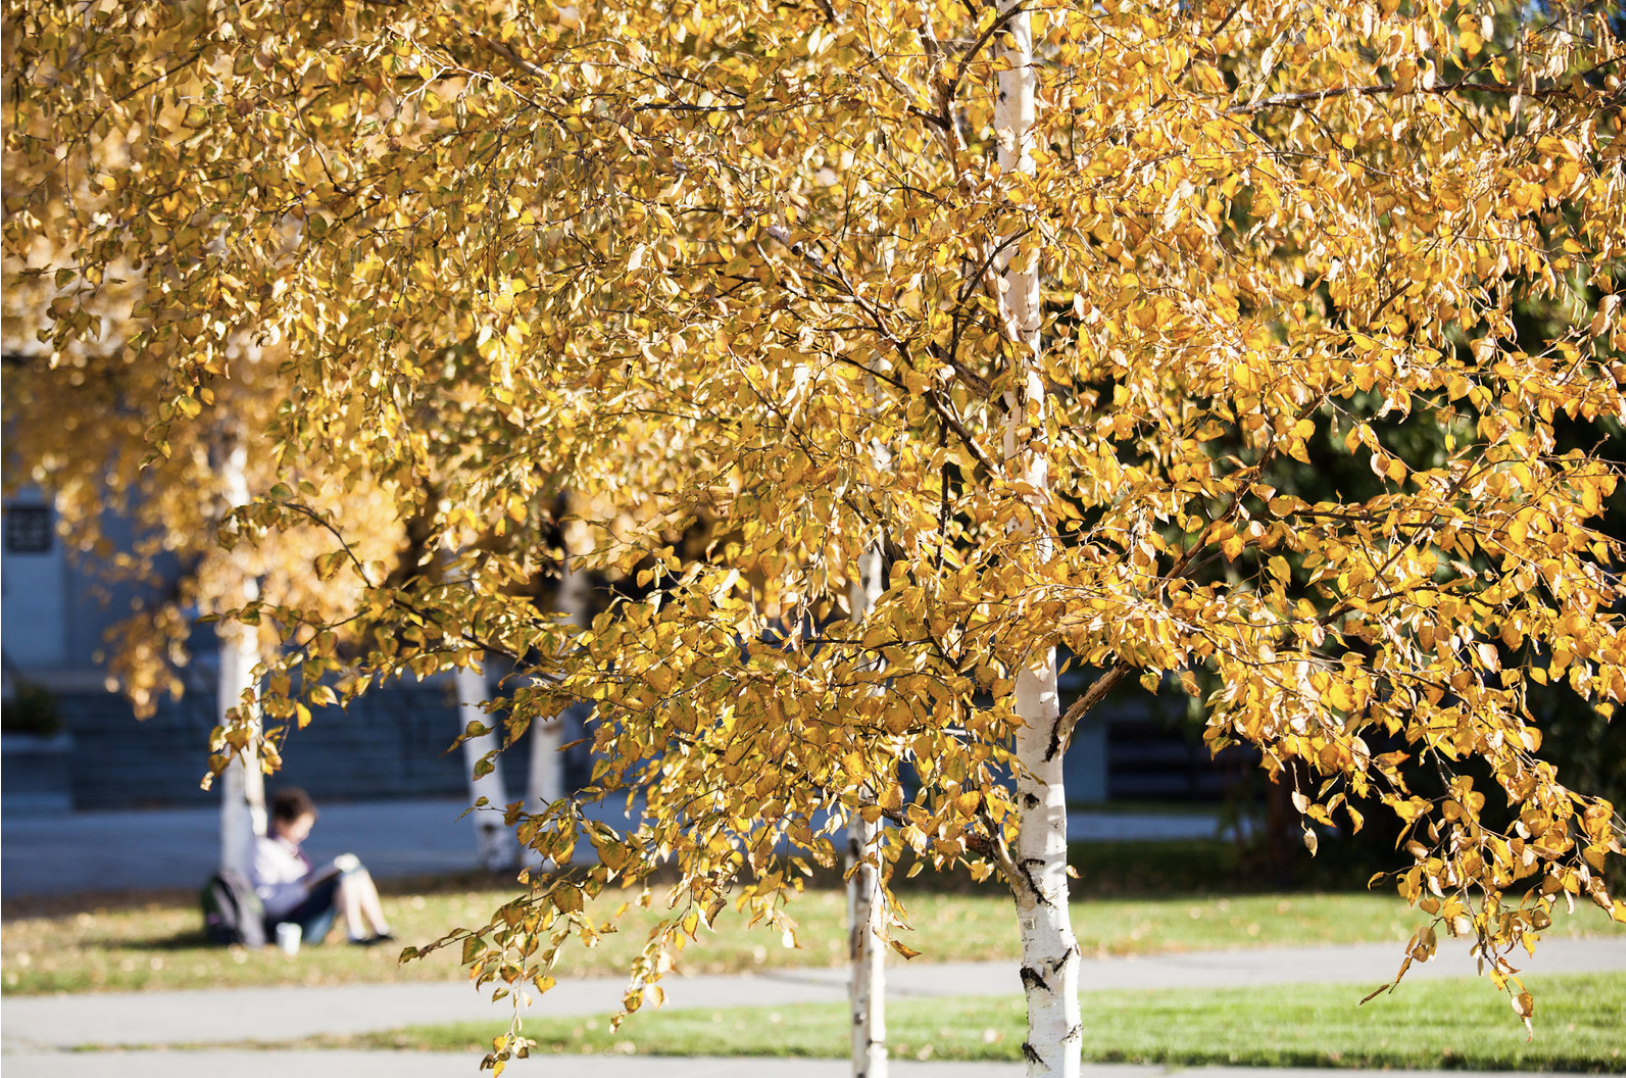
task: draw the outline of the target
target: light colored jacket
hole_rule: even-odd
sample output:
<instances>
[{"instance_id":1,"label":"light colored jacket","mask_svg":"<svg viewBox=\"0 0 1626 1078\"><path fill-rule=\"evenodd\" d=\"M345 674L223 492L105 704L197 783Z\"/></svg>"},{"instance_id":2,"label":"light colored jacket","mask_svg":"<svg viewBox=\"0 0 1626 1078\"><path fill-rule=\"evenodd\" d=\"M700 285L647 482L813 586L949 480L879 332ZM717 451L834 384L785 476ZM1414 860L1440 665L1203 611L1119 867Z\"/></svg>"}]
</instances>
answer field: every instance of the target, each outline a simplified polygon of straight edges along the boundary
<instances>
[{"instance_id":1,"label":"light colored jacket","mask_svg":"<svg viewBox=\"0 0 1626 1078\"><path fill-rule=\"evenodd\" d=\"M309 888L303 881L311 870L310 864L298 845L268 834L257 837L252 875L252 883L264 906L269 919L276 920L298 906L309 894Z\"/></svg>"}]
</instances>

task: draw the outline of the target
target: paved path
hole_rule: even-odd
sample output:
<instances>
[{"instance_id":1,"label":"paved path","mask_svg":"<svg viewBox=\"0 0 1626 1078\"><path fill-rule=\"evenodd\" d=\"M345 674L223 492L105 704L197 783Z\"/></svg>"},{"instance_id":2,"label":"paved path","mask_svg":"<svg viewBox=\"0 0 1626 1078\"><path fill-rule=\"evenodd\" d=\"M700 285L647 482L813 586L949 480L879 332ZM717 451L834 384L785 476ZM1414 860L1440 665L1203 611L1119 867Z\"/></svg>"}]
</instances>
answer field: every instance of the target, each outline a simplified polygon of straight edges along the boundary
<instances>
[{"instance_id":1,"label":"paved path","mask_svg":"<svg viewBox=\"0 0 1626 1078\"><path fill-rule=\"evenodd\" d=\"M212 874L218 858L218 812L208 807L118 812L92 812L57 815L5 815L0 822L0 896L51 895L108 890L198 887ZM306 850L318 862L344 852L354 852L378 879L477 870L472 821L462 816L467 804L458 800L325 803ZM1216 832L1216 818L1210 813L1130 814L1076 812L1069 815L1069 834L1075 841L1130 840L1152 841L1212 837ZM596 806L589 811L596 818L625 822L621 809Z\"/></svg>"},{"instance_id":2,"label":"paved path","mask_svg":"<svg viewBox=\"0 0 1626 1078\"><path fill-rule=\"evenodd\" d=\"M0 1042L9 1050L293 1040L313 1035L379 1031L414 1024L508 1018L511 1002L490 1003L470 986L455 984L406 984L10 997L4 1003ZM1084 991L1284 983L1350 983L1352 995L1388 981L1399 965L1400 946L1392 944L1208 952L1085 961L1080 981ZM753 976L672 976L662 981L669 1008L784 1006L807 1002L835 1002L846 998L845 970L784 971ZM1022 991L1014 963L915 964L888 968L888 994L890 998L1014 995ZM1545 940L1523 970L1534 973L1626 970L1626 939ZM617 978L564 979L527 1012L538 1015L597 1014L617 1007L625 982ZM1446 948L1433 963L1414 965L1407 978L1473 976L1465 948Z\"/></svg>"},{"instance_id":3,"label":"paved path","mask_svg":"<svg viewBox=\"0 0 1626 1078\"><path fill-rule=\"evenodd\" d=\"M300 1052L200 1051L177 1056L174 1052L141 1052L5 1054L4 1065L7 1078L173 1078L180 1074L211 1078L373 1078L479 1078L478 1055L455 1053L308 1051ZM508 1073L543 1078L585 1076L592 1078L845 1078L852 1072L846 1060L620 1056L580 1056L546 1055L513 1062ZM1117 1064L1083 1066L1083 1078L1161 1078L1167 1074L1185 1078L1394 1078L1394 1072L1320 1069L1174 1068ZM926 1063L892 1060L889 1071L900 1078L1018 1078L1025 1072L1022 1063ZM1406 1071L1406 1078L1503 1078L1478 1071Z\"/></svg>"}]
</instances>

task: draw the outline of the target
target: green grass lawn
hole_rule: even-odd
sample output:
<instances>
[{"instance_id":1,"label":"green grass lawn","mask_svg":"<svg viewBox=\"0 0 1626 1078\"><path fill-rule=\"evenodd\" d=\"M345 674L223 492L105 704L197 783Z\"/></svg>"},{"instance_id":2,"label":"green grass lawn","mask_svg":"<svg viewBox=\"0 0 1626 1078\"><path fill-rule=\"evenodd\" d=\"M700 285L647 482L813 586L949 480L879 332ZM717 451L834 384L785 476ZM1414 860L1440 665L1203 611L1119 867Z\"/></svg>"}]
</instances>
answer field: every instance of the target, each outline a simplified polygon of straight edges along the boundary
<instances>
[{"instance_id":1,"label":"green grass lawn","mask_svg":"<svg viewBox=\"0 0 1626 1078\"><path fill-rule=\"evenodd\" d=\"M66 915L10 918L0 925L0 967L6 994L99 990L170 989L221 986L442 980L463 978L452 952L397 966L398 948L359 948L332 942L303 949L298 956L205 945L196 910L173 899L133 908L85 910ZM1261 945L1390 940L1403 943L1421 916L1389 895L1269 894L1086 900L1075 903L1075 924L1085 953L1124 954ZM839 890L809 890L790 904L801 946L787 950L776 932L748 929L742 917L720 917L718 930L689 945L678 962L688 972L734 972L751 969L841 965L846 957L845 898ZM911 892L904 900L915 929L904 938L928 961L1014 959L1019 952L1011 900L992 890L984 894ZM514 891L494 889L388 896L385 908L403 945L427 942L452 925L475 926ZM620 974L646 938L654 913L634 910L593 948L568 949L558 975L579 976ZM614 905L604 901L596 912L607 919Z\"/></svg>"},{"instance_id":2,"label":"green grass lawn","mask_svg":"<svg viewBox=\"0 0 1626 1078\"><path fill-rule=\"evenodd\" d=\"M1084 1061L1185 1065L1294 1066L1620 1072L1626 1068L1626 974L1532 976L1525 981L1536 997L1533 1041L1489 980L1410 981L1395 993L1358 1005L1366 986L1335 985L1103 992L1082 994ZM607 1017L526 1020L524 1034L537 1042L536 1053L844 1057L848 1050L847 1009L842 1003L775 1008L643 1011L629 1017L618 1032L611 1034ZM1024 1003L1018 996L980 999L888 1001L890 1051L895 1058L1020 1061L1025 1024ZM450 1050L489 1049L491 1038L506 1030L495 1023L410 1028L346 1041L351 1046Z\"/></svg>"},{"instance_id":3,"label":"green grass lawn","mask_svg":"<svg viewBox=\"0 0 1626 1078\"><path fill-rule=\"evenodd\" d=\"M142 990L262 985L458 980L464 976L451 951L399 966L396 948L305 947L298 956L206 946L194 894L8 903L0 927L0 990L7 994L65 991ZM1394 942L1398 947L1425 918L1387 891L1250 893L1229 874L1234 849L1222 841L1149 844L1093 844L1074 848L1083 877L1075 886L1074 926L1085 954L1146 954L1170 951L1353 942ZM742 918L720 917L718 932L703 935L678 958L680 971L718 974L756 969L841 965L846 953L845 896L828 876L788 908L798 924L798 949L785 949L777 932L747 929ZM952 878L939 890L924 889L925 875L904 889L901 898L914 930L903 939L929 961L1014 959L1019 953L1014 914L1009 895L994 882L980 887ZM492 910L518 893L517 886L472 878L386 885L385 908L403 946L425 944L454 926L479 927ZM620 975L644 942L657 913L635 909L593 948L571 947L562 956L558 976ZM1589 906L1573 918L1560 916L1547 935L1622 932ZM618 892L592 908L596 919L605 920L626 896Z\"/></svg>"}]
</instances>

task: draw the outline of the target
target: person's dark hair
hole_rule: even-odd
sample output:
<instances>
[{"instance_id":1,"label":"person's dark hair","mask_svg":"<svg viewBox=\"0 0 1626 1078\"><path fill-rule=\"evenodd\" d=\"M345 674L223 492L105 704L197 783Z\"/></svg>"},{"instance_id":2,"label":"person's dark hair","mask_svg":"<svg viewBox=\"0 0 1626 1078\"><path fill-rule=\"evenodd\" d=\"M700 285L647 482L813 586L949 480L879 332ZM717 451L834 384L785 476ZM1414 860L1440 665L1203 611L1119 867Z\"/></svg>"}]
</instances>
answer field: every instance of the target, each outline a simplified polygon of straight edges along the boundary
<instances>
[{"instance_id":1,"label":"person's dark hair","mask_svg":"<svg viewBox=\"0 0 1626 1078\"><path fill-rule=\"evenodd\" d=\"M315 815L316 809L313 801L302 788L291 787L278 790L270 799L270 815L273 820L282 823L291 823L308 813Z\"/></svg>"}]
</instances>

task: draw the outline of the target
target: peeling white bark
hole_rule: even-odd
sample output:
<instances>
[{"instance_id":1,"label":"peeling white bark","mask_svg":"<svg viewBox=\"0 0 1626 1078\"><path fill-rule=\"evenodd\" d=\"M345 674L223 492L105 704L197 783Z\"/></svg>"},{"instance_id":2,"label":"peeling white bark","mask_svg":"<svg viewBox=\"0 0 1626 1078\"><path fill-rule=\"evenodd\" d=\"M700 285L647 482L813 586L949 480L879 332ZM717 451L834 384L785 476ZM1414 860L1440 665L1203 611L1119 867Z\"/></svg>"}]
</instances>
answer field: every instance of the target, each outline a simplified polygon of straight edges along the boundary
<instances>
[{"instance_id":1,"label":"peeling white bark","mask_svg":"<svg viewBox=\"0 0 1626 1078\"><path fill-rule=\"evenodd\" d=\"M1019 831L1013 858L1020 878L1013 883L1023 950L1021 973L1028 1004L1028 1038L1024 1050L1030 1076L1063 1075L1076 1078L1080 1069L1081 1023L1078 999L1079 955L1069 916L1066 868L1066 804L1062 773L1063 747L1055 741L1060 715L1056 686L1057 671L1054 650L1047 650L1038 665L1018 673L1015 705L1025 724L1017 733Z\"/></svg>"},{"instance_id":2,"label":"peeling white bark","mask_svg":"<svg viewBox=\"0 0 1626 1078\"><path fill-rule=\"evenodd\" d=\"M848 866L855 867L848 879L849 956L851 964L850 1006L852 1071L854 1078L887 1078L888 1054L886 1039L884 953L880 935L885 915L879 868L879 844L884 826L880 820L870 824L855 812L849 823ZM858 580L852 582L849 598L852 622L860 623L876 603L885 582L881 578L884 561L879 545L871 547L863 556Z\"/></svg>"},{"instance_id":3,"label":"peeling white bark","mask_svg":"<svg viewBox=\"0 0 1626 1078\"><path fill-rule=\"evenodd\" d=\"M1016 709L1023 722L1016 739L1019 828L1011 884L1016 899L1023 953L1021 972L1028 1006L1028 1038L1023 1047L1029 1076L1078 1076L1080 1067L1081 1028L1078 998L1079 955L1069 916L1066 870L1066 812L1055 651L1048 648L1031 656L1016 677ZM1032 503L1040 507L1048 497L1044 390L1040 352L1039 265L1035 254L1024 255L1017 244L1001 260L1009 322L1018 338L1017 367L1006 393L1007 417L1004 448L1008 468L1030 486ZM998 53L1007 64L998 76L995 128L1002 172L1033 174L1032 131L1036 119L1037 89L1030 14L1012 14L999 38ZM1027 525L1012 534L1034 544L1032 554L1037 564L1048 560L1052 546L1045 528Z\"/></svg>"},{"instance_id":4,"label":"peeling white bark","mask_svg":"<svg viewBox=\"0 0 1626 1078\"><path fill-rule=\"evenodd\" d=\"M474 777L475 764L483 757L498 748L501 742L494 728L486 734L468 738L463 743L464 760L470 776L470 796L471 812L481 864L489 870L498 871L514 867L518 861L518 842L504 822L504 809L507 799L503 780L500 755L493 759L494 769L486 775ZM492 725L481 707L490 696L484 674L471 668L457 670L456 680L458 696L460 728L475 720ZM481 797L487 800L486 807L477 807Z\"/></svg>"},{"instance_id":5,"label":"peeling white bark","mask_svg":"<svg viewBox=\"0 0 1626 1078\"><path fill-rule=\"evenodd\" d=\"M248 750L235 757L221 775L220 868L249 876L252 867L256 838L266 832L264 777L256 756ZM219 665L217 675L217 715L224 726L227 712L241 704L244 692L255 688L253 671L259 660L253 627L221 621L216 629L219 642ZM239 444L231 449L222 465L223 489L229 505L234 509L250 502L246 477L247 448ZM251 581L244 584L244 602L257 598L257 586ZM258 711L252 716L257 731Z\"/></svg>"}]
</instances>

